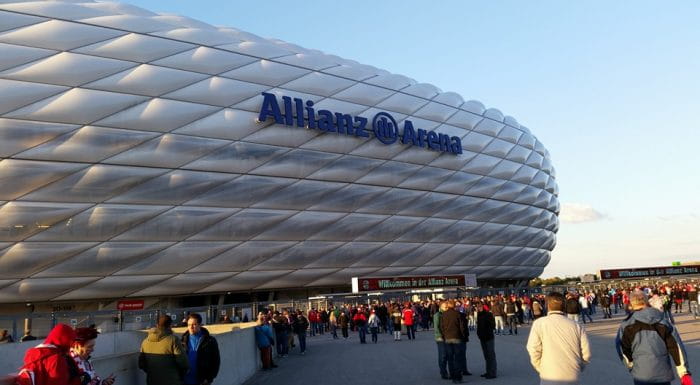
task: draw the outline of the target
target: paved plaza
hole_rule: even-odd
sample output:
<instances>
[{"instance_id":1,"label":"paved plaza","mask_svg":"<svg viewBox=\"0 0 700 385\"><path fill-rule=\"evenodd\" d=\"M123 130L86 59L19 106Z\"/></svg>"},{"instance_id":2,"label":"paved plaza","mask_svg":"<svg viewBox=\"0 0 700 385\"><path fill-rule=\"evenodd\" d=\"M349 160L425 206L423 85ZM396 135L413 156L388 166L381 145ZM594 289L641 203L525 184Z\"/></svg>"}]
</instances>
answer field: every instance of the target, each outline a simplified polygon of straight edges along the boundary
<instances>
[{"instance_id":1,"label":"paved plaza","mask_svg":"<svg viewBox=\"0 0 700 385\"><path fill-rule=\"evenodd\" d=\"M408 341L404 335L400 342L395 342L390 334L381 334L378 344L372 344L368 335L368 344L361 346L356 333L351 333L349 340L332 340L329 334L307 338L307 353L303 356L299 355L298 347L288 357L276 359L279 368L266 372L258 372L246 385L266 384L307 385L316 383L331 384L447 384L452 383L440 378L437 366L437 354L433 331L418 332L416 341ZM520 329L517 336L496 336L496 349L498 364L498 378L489 381L478 376L485 371L483 359L477 337L473 332L468 346L468 366L473 375L464 377L464 383L483 384L531 385L540 384L537 375L530 365L525 346L530 328L526 326ZM614 345L615 334L622 316L618 315L612 320L598 320L585 326L591 342L593 358L582 377L582 385L632 384L631 378L618 359ZM675 319L688 353L691 372L696 373L700 368L700 320L695 321L687 314Z\"/></svg>"}]
</instances>

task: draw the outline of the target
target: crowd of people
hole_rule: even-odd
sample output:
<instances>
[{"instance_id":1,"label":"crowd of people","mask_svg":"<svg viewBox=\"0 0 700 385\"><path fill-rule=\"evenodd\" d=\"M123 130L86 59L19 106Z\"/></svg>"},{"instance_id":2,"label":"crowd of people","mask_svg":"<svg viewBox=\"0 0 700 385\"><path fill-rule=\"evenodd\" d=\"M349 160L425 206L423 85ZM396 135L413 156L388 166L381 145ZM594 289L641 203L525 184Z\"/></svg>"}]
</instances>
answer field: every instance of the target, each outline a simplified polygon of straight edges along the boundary
<instances>
[{"instance_id":1,"label":"crowd of people","mask_svg":"<svg viewBox=\"0 0 700 385\"><path fill-rule=\"evenodd\" d=\"M410 340L414 340L416 331L433 329L437 346L438 365L440 376L458 383L471 374L467 368L466 347L471 332L475 331L480 343L486 370L482 377L492 379L497 377L497 364L495 350L496 336L518 335L518 327L534 323L529 337L528 349L533 367L541 374L543 384L578 384L578 373L591 359L584 324L611 318L620 313L638 329L645 319L652 328L658 328L664 346L678 346L665 352L667 358L673 361L683 385L692 384L681 342L675 330L673 314L688 312L696 319L700 316L698 307L700 291L698 285L676 283L655 285L594 288L534 295L491 295L480 297L465 297L449 300L432 300L413 302L378 302L371 304L346 304L319 309L261 312L258 316L257 339L264 371L276 367L273 361L272 347L276 342L277 356L284 359L295 346L295 335L299 345L299 354L306 352L306 338L327 334L334 339L349 339L349 331L356 332L359 343L365 344L368 332L376 344L378 334L386 333L392 335L394 341L401 341L403 334ZM628 325L624 322L618 340L618 350L625 363L633 362L631 352L643 352L643 348L621 348L635 341L627 329L627 338L622 338ZM665 384L669 381L655 381L668 377L668 371L659 377L647 376L651 381L639 380L645 377L639 368L632 370L636 385ZM548 356L568 358L570 366L558 363ZM661 318L645 318L640 315L653 313ZM564 348L572 346L579 346L575 353Z\"/></svg>"},{"instance_id":2,"label":"crowd of people","mask_svg":"<svg viewBox=\"0 0 700 385\"><path fill-rule=\"evenodd\" d=\"M686 311L698 319L699 286L678 283L571 291L532 295L493 295L442 300L376 302L371 304L345 304L326 308L263 310L258 314L255 335L263 370L275 369L273 346L280 360L297 348L300 355L306 354L307 339L325 335L335 340L348 340L352 331L360 344L376 343L381 334L388 334L398 343L405 334L409 341L415 340L417 330L433 331L437 348L438 370L441 377L459 383L470 374L467 365L466 346L474 332L479 341L486 369L481 376L487 379L497 378L496 340L502 336L517 335L520 327L532 323L527 345L532 366L540 374L541 384L577 384L582 370L590 362L591 356L584 324L609 318L618 313L625 313L616 338L617 352L633 377L635 385L670 384L676 373L682 385L691 385L692 381L683 344L674 326L674 315ZM217 341L202 324L201 315L193 313L186 317L187 330L180 336L173 334L170 315L161 315L142 343L138 365L146 374L148 385L210 385L219 372L220 359ZM116 380L115 375L99 376L89 362L99 334L94 326L76 329L58 323L43 343L27 351L16 383L23 385L112 385ZM2 336L4 342L9 342L6 331Z\"/></svg>"}]
</instances>

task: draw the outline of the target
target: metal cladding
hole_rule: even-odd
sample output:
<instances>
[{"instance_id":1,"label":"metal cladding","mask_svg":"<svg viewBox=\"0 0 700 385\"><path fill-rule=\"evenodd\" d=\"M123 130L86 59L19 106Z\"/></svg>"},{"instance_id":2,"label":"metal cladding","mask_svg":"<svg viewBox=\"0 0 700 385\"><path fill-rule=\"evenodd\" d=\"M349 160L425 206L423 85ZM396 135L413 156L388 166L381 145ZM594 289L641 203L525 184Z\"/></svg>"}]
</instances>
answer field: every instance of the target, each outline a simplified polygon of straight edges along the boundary
<instances>
[{"instance_id":1,"label":"metal cladding","mask_svg":"<svg viewBox=\"0 0 700 385\"><path fill-rule=\"evenodd\" d=\"M0 302L76 300L342 285L349 285L350 277L476 273L479 279L535 278L549 262L558 226L558 188L548 152L529 130L498 111L400 75L277 40L269 40L232 28L219 28L185 17L157 14L121 3L80 1L0 2ZM266 93L269 113L260 118ZM311 121L303 108L314 107ZM279 123L272 99L278 101Z\"/></svg>"}]
</instances>

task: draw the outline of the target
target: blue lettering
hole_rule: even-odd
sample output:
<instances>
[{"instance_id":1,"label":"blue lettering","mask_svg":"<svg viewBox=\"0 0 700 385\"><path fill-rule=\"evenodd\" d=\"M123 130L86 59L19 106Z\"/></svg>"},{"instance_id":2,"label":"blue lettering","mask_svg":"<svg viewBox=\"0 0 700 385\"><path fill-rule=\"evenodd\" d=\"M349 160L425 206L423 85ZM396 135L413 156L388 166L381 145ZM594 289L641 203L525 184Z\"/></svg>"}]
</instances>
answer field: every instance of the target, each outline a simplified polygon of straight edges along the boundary
<instances>
[{"instance_id":1,"label":"blue lettering","mask_svg":"<svg viewBox=\"0 0 700 385\"><path fill-rule=\"evenodd\" d=\"M264 98L257 122L263 122L272 116L277 124L283 124L291 126L304 127L311 129L317 128L325 132L332 132L366 138L370 137L367 126L369 118L325 110L314 111L314 101L286 96L281 96L284 107L283 112L275 94L262 92ZM462 154L461 138L422 129L415 129L411 120L404 120L403 130L398 132L394 118L386 112L379 112L375 116L371 126L377 138L385 144L392 144L400 137L401 142L406 145L414 145L432 150L457 154Z\"/></svg>"},{"instance_id":2,"label":"blue lettering","mask_svg":"<svg viewBox=\"0 0 700 385\"><path fill-rule=\"evenodd\" d=\"M285 117L285 124L290 126L293 125L293 116L291 98L287 96L283 96L282 98L284 103L285 109L284 115Z\"/></svg>"},{"instance_id":3,"label":"blue lettering","mask_svg":"<svg viewBox=\"0 0 700 385\"><path fill-rule=\"evenodd\" d=\"M316 123L315 112L313 107L314 105L313 101L310 100L306 102L306 108L308 120L308 128L312 129L316 128Z\"/></svg>"},{"instance_id":4,"label":"blue lettering","mask_svg":"<svg viewBox=\"0 0 700 385\"><path fill-rule=\"evenodd\" d=\"M450 139L452 139L451 152L455 154L462 154L462 147L461 140L458 136L454 136Z\"/></svg>"},{"instance_id":5,"label":"blue lettering","mask_svg":"<svg viewBox=\"0 0 700 385\"><path fill-rule=\"evenodd\" d=\"M401 143L407 144L416 145L416 134L413 126L411 121L407 120L404 122L403 133L401 139Z\"/></svg>"},{"instance_id":6,"label":"blue lettering","mask_svg":"<svg viewBox=\"0 0 700 385\"><path fill-rule=\"evenodd\" d=\"M417 145L421 147L425 147L426 141L426 131L422 129L418 129L417 132Z\"/></svg>"},{"instance_id":7,"label":"blue lettering","mask_svg":"<svg viewBox=\"0 0 700 385\"><path fill-rule=\"evenodd\" d=\"M355 136L362 137L369 137L369 135L366 130L366 126L368 121L368 119L364 117L357 116L353 119L359 124L355 129Z\"/></svg>"},{"instance_id":8,"label":"blue lettering","mask_svg":"<svg viewBox=\"0 0 700 385\"><path fill-rule=\"evenodd\" d=\"M268 116L273 116L277 124L283 124L283 121L279 105L276 98L274 94L266 93L261 93L264 97L263 103L258 119L261 122L265 122Z\"/></svg>"},{"instance_id":9,"label":"blue lettering","mask_svg":"<svg viewBox=\"0 0 700 385\"><path fill-rule=\"evenodd\" d=\"M445 152L451 152L451 144L450 137L447 135L443 134L439 134L439 141L440 151Z\"/></svg>"},{"instance_id":10,"label":"blue lettering","mask_svg":"<svg viewBox=\"0 0 700 385\"><path fill-rule=\"evenodd\" d=\"M317 122L318 124L318 128L323 131L330 132L335 132L335 126L333 120L333 112L326 110L319 110L318 112L319 118Z\"/></svg>"},{"instance_id":11,"label":"blue lettering","mask_svg":"<svg viewBox=\"0 0 700 385\"><path fill-rule=\"evenodd\" d=\"M303 105L303 100L298 98L294 98L295 105L296 119L296 123L297 127L304 127Z\"/></svg>"},{"instance_id":12,"label":"blue lettering","mask_svg":"<svg viewBox=\"0 0 700 385\"><path fill-rule=\"evenodd\" d=\"M439 147L438 136L434 131L430 131L427 135L427 139L428 147L433 150L439 150Z\"/></svg>"},{"instance_id":13,"label":"blue lettering","mask_svg":"<svg viewBox=\"0 0 700 385\"><path fill-rule=\"evenodd\" d=\"M345 133L352 136L354 128L353 118L350 114L335 113L336 121L337 133Z\"/></svg>"}]
</instances>

